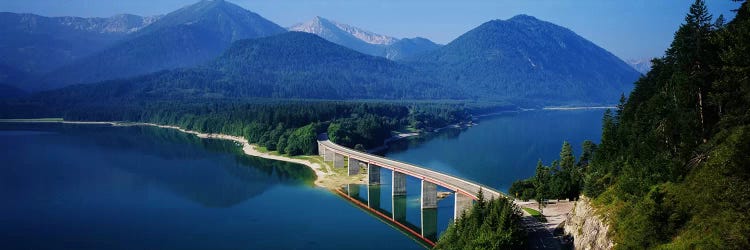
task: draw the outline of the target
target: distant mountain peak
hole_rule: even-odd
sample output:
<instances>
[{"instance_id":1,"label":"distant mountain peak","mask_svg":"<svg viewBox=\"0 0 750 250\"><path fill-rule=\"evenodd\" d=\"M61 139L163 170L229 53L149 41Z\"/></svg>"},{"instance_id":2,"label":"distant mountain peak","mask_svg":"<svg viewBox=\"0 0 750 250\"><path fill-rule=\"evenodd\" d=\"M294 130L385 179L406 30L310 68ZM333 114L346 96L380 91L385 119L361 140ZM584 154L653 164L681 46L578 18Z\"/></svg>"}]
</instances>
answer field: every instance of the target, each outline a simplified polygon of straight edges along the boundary
<instances>
[{"instance_id":1,"label":"distant mountain peak","mask_svg":"<svg viewBox=\"0 0 750 250\"><path fill-rule=\"evenodd\" d=\"M378 45L389 45L395 43L399 39L392 37L379 34L356 27L330 20L320 16L315 16L312 20L290 27L289 30L298 31L316 34L327 39L326 35L333 35L336 33L346 33L351 36L366 43ZM340 36L344 34L337 34Z\"/></svg>"},{"instance_id":2,"label":"distant mountain peak","mask_svg":"<svg viewBox=\"0 0 750 250\"><path fill-rule=\"evenodd\" d=\"M208 30L222 30L226 35L225 39L232 41L248 38L271 35L281 33L285 31L283 28L253 12L227 1L221 0L204 0L194 4L183 7L162 17L159 21L155 22L142 30L141 34L149 33L160 29L182 25L193 25L203 27Z\"/></svg>"},{"instance_id":3,"label":"distant mountain peak","mask_svg":"<svg viewBox=\"0 0 750 250\"><path fill-rule=\"evenodd\" d=\"M653 65L652 64L651 60L654 58L648 57L644 58L636 59L629 59L624 61L629 64L632 67L639 72L643 74L647 74L651 69Z\"/></svg>"},{"instance_id":4,"label":"distant mountain peak","mask_svg":"<svg viewBox=\"0 0 750 250\"><path fill-rule=\"evenodd\" d=\"M525 14L519 14L507 20L510 21L518 21L522 20L533 21L542 21L533 16Z\"/></svg>"}]
</instances>

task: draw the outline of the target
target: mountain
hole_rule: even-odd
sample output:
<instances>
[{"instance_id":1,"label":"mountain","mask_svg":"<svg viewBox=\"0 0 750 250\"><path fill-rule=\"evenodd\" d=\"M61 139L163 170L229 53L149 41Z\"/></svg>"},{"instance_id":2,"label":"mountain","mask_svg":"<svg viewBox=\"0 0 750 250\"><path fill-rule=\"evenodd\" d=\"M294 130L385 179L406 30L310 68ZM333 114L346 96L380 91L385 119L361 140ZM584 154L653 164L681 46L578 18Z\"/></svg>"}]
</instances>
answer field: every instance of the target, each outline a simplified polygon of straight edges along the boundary
<instances>
[{"instance_id":1,"label":"mountain","mask_svg":"<svg viewBox=\"0 0 750 250\"><path fill-rule=\"evenodd\" d=\"M221 54L233 42L241 39L261 37L287 32L282 28L257 14L222 0L209 1L205 0L168 14L152 24L130 35L129 38L107 49L68 65L45 76L37 89L52 89L76 83L89 83L113 79L135 76L167 69L195 66L206 62Z\"/></svg>"},{"instance_id":2,"label":"mountain","mask_svg":"<svg viewBox=\"0 0 750 250\"><path fill-rule=\"evenodd\" d=\"M315 34L329 41L363 53L375 56L385 57L392 60L396 60L419 53L437 48L438 45L424 38L404 39L400 39L384 35L377 34L366 30L320 17L316 17L311 20L288 28L291 31L297 31Z\"/></svg>"},{"instance_id":3,"label":"mountain","mask_svg":"<svg viewBox=\"0 0 750 250\"><path fill-rule=\"evenodd\" d=\"M14 69L31 74L45 73L80 58L101 50L111 45L130 34L139 30L157 20L160 17L143 17L126 14L105 18L57 17L47 17L30 14L20 14L4 12L0 12L0 64L13 65Z\"/></svg>"},{"instance_id":4,"label":"mountain","mask_svg":"<svg viewBox=\"0 0 750 250\"><path fill-rule=\"evenodd\" d=\"M274 36L237 41L218 58L200 67L189 69L176 69L128 79L109 81L94 84L78 85L38 94L39 100L60 103L103 103L108 104L138 100L172 100L201 98L222 99L253 98L353 99L404 99L459 98L458 91L448 86L440 86L421 76L411 68L383 58L363 54L330 42L315 35L301 32L289 32Z\"/></svg>"},{"instance_id":5,"label":"mountain","mask_svg":"<svg viewBox=\"0 0 750 250\"><path fill-rule=\"evenodd\" d=\"M557 105L613 102L623 93L628 93L632 88L632 84L641 75L627 64L609 52L563 27L525 15L519 15L507 20L495 20L487 22L459 37L450 43L438 49L404 60L428 73L464 89L474 90L472 98L484 98L518 100L533 100L537 103Z\"/></svg>"},{"instance_id":6,"label":"mountain","mask_svg":"<svg viewBox=\"0 0 750 250\"><path fill-rule=\"evenodd\" d=\"M13 98L22 97L28 94L28 93L12 85L4 84L0 83L0 99L9 98Z\"/></svg>"},{"instance_id":7,"label":"mountain","mask_svg":"<svg viewBox=\"0 0 750 250\"><path fill-rule=\"evenodd\" d=\"M651 70L652 66L652 61L651 63L652 58L645 58L641 59L632 59L626 60L626 64L627 63L636 70L641 73L645 75L646 74Z\"/></svg>"},{"instance_id":8,"label":"mountain","mask_svg":"<svg viewBox=\"0 0 750 250\"><path fill-rule=\"evenodd\" d=\"M310 21L293 26L288 29L291 31L297 31L315 34L329 41L366 54L378 56L382 55L386 46L394 43L398 39L382 35L377 34L347 25L338 23L321 17L315 17Z\"/></svg>"},{"instance_id":9,"label":"mountain","mask_svg":"<svg viewBox=\"0 0 750 250\"><path fill-rule=\"evenodd\" d=\"M430 51L435 50L441 47L441 45L435 43L425 38L418 37L414 38L407 38L401 39L385 48L385 57L392 60L401 60L407 58Z\"/></svg>"}]
</instances>

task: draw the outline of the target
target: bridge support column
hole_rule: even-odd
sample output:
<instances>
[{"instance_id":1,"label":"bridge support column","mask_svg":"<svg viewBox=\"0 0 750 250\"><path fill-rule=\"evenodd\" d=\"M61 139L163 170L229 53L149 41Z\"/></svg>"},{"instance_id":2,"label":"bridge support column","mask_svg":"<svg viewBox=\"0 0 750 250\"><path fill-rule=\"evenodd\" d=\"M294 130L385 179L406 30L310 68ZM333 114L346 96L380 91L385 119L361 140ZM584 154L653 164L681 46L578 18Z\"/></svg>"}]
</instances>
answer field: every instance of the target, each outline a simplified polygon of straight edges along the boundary
<instances>
[{"instance_id":1,"label":"bridge support column","mask_svg":"<svg viewBox=\"0 0 750 250\"><path fill-rule=\"evenodd\" d=\"M392 196L405 196L406 194L406 176L404 173L396 172L398 171L393 171L392 178Z\"/></svg>"},{"instance_id":2,"label":"bridge support column","mask_svg":"<svg viewBox=\"0 0 750 250\"><path fill-rule=\"evenodd\" d=\"M324 156L325 154L325 147L322 146L320 142L318 142L318 150L319 156Z\"/></svg>"},{"instance_id":3,"label":"bridge support column","mask_svg":"<svg viewBox=\"0 0 750 250\"><path fill-rule=\"evenodd\" d=\"M360 168L360 164L359 166L360 161L357 160L350 157L349 156L348 163L348 176L358 175Z\"/></svg>"},{"instance_id":4,"label":"bridge support column","mask_svg":"<svg viewBox=\"0 0 750 250\"><path fill-rule=\"evenodd\" d=\"M437 208L437 185L424 180L422 180L421 185L422 186L421 191L421 208L422 210L426 209Z\"/></svg>"},{"instance_id":5,"label":"bridge support column","mask_svg":"<svg viewBox=\"0 0 750 250\"><path fill-rule=\"evenodd\" d=\"M367 174L368 176L368 180L367 184L370 185L375 185L380 184L380 167L368 163L368 170Z\"/></svg>"},{"instance_id":6,"label":"bridge support column","mask_svg":"<svg viewBox=\"0 0 750 250\"><path fill-rule=\"evenodd\" d=\"M333 163L333 167L336 168L343 168L344 166L344 155L334 153Z\"/></svg>"},{"instance_id":7,"label":"bridge support column","mask_svg":"<svg viewBox=\"0 0 750 250\"><path fill-rule=\"evenodd\" d=\"M473 203L473 199L470 197L466 195L462 194L458 192L454 192L454 221L461 217L462 214L470 209Z\"/></svg>"},{"instance_id":8,"label":"bridge support column","mask_svg":"<svg viewBox=\"0 0 750 250\"><path fill-rule=\"evenodd\" d=\"M324 153L325 151L323 158L324 156L324 161L333 161L334 159L335 152L333 150L323 147L325 148Z\"/></svg>"}]
</instances>

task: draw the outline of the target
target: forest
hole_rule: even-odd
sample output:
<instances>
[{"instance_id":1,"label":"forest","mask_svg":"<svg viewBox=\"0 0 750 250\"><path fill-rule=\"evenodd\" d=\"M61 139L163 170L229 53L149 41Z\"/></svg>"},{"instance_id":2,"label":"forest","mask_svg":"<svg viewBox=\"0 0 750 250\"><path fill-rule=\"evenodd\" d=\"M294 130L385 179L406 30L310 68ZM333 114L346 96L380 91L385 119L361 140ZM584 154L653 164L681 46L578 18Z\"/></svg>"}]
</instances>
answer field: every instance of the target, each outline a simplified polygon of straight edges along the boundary
<instances>
[{"instance_id":1,"label":"forest","mask_svg":"<svg viewBox=\"0 0 750 250\"><path fill-rule=\"evenodd\" d=\"M478 195L478 200L469 211L463 214L453 223L448 228L439 239L435 249L523 249L526 245L526 235L521 226L521 213L519 208L509 199L505 198L485 200L481 190Z\"/></svg>"},{"instance_id":2,"label":"forest","mask_svg":"<svg viewBox=\"0 0 750 250\"><path fill-rule=\"evenodd\" d=\"M60 117L73 121L110 121L143 122L178 126L186 129L209 133L220 133L241 136L269 150L291 155L311 155L317 153L316 141L318 134L327 132L332 140L345 146L361 150L381 146L394 130L407 129L414 131L429 131L452 124L471 120L475 113L515 110L515 106L499 103L473 103L443 102L347 101L287 100L254 99L250 100L227 100L205 99L162 101L132 100L132 102L98 102L86 103L59 101L21 99L4 101L9 105L0 105L0 118Z\"/></svg>"},{"instance_id":3,"label":"forest","mask_svg":"<svg viewBox=\"0 0 750 250\"><path fill-rule=\"evenodd\" d=\"M613 239L618 249L664 248L669 249L750 249L750 191L750 70L750 5L743 1L733 20L727 23L723 17L712 18L703 0L697 0L690 8L671 45L663 57L654 59L652 70L635 83L635 88L628 98L623 97L617 109L604 115L601 144L588 146L593 155L580 156L578 163L574 165L566 143L559 160L547 168L540 163L534 176L514 184L511 194L523 199L566 198L578 197L575 192L565 196L566 190L577 191L593 199L593 204L606 218L613 231ZM572 181L573 189L555 183L559 173ZM568 177L566 166L574 169Z\"/></svg>"}]
</instances>

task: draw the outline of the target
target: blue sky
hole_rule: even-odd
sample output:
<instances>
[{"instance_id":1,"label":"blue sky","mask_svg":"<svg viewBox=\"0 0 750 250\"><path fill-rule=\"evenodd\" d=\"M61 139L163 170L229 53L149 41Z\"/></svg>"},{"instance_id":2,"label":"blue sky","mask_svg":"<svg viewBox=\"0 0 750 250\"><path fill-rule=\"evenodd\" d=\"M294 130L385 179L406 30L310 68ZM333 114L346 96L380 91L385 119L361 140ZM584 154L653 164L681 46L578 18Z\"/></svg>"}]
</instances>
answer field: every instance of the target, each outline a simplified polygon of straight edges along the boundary
<instances>
[{"instance_id":1,"label":"blue sky","mask_svg":"<svg viewBox=\"0 0 750 250\"><path fill-rule=\"evenodd\" d=\"M487 21L495 19L506 19L518 14L527 14L568 28L624 59L660 56L669 45L675 30L682 22L692 0L640 0L620 1L598 0L481 0L465 1L443 0L411 0L407 1L387 0L229 0L234 3L259 14L285 27L320 16L382 34L400 37L426 37L436 42L445 44L467 31ZM48 16L69 16L104 17L122 13L145 15L163 14L193 3L198 0L0 0L0 11L32 13ZM729 0L707 0L708 9L716 18L720 13L729 19L735 17L731 10L739 5Z\"/></svg>"}]
</instances>

